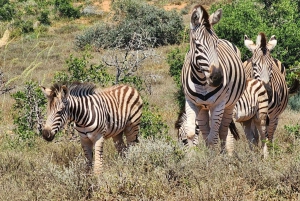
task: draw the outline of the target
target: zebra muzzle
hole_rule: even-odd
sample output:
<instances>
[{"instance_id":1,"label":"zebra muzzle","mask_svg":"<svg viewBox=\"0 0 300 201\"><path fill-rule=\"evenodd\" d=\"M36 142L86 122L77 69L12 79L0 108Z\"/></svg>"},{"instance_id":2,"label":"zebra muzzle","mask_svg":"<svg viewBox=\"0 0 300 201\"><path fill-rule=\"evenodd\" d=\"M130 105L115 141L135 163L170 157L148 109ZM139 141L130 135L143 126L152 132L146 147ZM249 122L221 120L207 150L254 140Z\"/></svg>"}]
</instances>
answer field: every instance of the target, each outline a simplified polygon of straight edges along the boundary
<instances>
[{"instance_id":1,"label":"zebra muzzle","mask_svg":"<svg viewBox=\"0 0 300 201\"><path fill-rule=\"evenodd\" d=\"M42 135L44 139L48 141L52 141L53 140L55 135L53 134L52 133L50 129L43 129L42 131Z\"/></svg>"}]
</instances>

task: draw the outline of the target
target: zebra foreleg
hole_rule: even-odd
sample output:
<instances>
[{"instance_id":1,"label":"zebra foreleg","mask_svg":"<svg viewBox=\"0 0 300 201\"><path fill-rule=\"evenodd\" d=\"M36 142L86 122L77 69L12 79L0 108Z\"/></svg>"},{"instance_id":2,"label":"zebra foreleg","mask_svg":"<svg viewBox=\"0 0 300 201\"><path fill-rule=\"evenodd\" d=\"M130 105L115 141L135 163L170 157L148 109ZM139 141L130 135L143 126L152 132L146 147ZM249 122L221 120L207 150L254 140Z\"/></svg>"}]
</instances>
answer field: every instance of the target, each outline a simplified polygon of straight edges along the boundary
<instances>
[{"instance_id":1,"label":"zebra foreleg","mask_svg":"<svg viewBox=\"0 0 300 201\"><path fill-rule=\"evenodd\" d=\"M88 173L92 168L93 160L93 142L86 136L81 136L80 141L81 141L81 145L84 152L85 156L87 160L87 169Z\"/></svg>"},{"instance_id":2,"label":"zebra foreleg","mask_svg":"<svg viewBox=\"0 0 300 201\"><path fill-rule=\"evenodd\" d=\"M199 108L191 102L192 101L187 100L185 106L186 113L187 117L187 122L188 123L184 124L186 133L186 135L188 143L189 146L193 146L193 143L195 139L196 125L196 115L198 114L199 110Z\"/></svg>"},{"instance_id":3,"label":"zebra foreleg","mask_svg":"<svg viewBox=\"0 0 300 201\"><path fill-rule=\"evenodd\" d=\"M197 121L196 134L200 132L201 130L202 136L204 141L206 142L208 136L210 131L209 120L209 111L207 110L201 109L198 114L197 117ZM198 130L197 132L197 127L199 127L200 131Z\"/></svg>"},{"instance_id":4,"label":"zebra foreleg","mask_svg":"<svg viewBox=\"0 0 300 201\"><path fill-rule=\"evenodd\" d=\"M224 151L225 149L226 148L229 155L233 155L232 154L234 150L233 141L233 137L232 139L230 135L228 139L229 140L230 140L229 144L231 144L231 146L226 146L227 137L229 128L229 124L231 123L232 119L233 111L234 107L229 107L224 109L223 116L221 122L221 124L219 128L219 137L221 141L221 151Z\"/></svg>"},{"instance_id":5,"label":"zebra foreleg","mask_svg":"<svg viewBox=\"0 0 300 201\"><path fill-rule=\"evenodd\" d=\"M211 116L210 121L210 131L206 141L207 146L216 148L215 147L217 146L219 139L219 130L221 125L222 117L223 119L224 110L225 106L224 103L220 103L215 107L210 109ZM227 136L227 132L226 135L224 136Z\"/></svg>"},{"instance_id":6,"label":"zebra foreleg","mask_svg":"<svg viewBox=\"0 0 300 201\"><path fill-rule=\"evenodd\" d=\"M103 136L101 136L95 143L94 148L95 146L95 158L94 169L94 173L95 175L99 175L103 170L103 152L104 140L105 140Z\"/></svg>"}]
</instances>

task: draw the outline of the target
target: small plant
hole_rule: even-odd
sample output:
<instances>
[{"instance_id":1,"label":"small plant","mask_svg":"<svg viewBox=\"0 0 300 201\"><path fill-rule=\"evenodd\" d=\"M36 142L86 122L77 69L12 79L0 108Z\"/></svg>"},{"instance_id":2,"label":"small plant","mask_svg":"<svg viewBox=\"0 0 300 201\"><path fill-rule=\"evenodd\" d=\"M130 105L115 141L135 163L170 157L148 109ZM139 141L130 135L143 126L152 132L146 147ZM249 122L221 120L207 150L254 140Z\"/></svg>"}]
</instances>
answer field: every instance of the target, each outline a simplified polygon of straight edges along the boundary
<instances>
[{"instance_id":1,"label":"small plant","mask_svg":"<svg viewBox=\"0 0 300 201\"><path fill-rule=\"evenodd\" d=\"M284 129L291 135L292 135L296 138L299 138L300 137L299 128L300 130L300 125L298 123L295 125L284 125Z\"/></svg>"},{"instance_id":2,"label":"small plant","mask_svg":"<svg viewBox=\"0 0 300 201\"><path fill-rule=\"evenodd\" d=\"M39 15L38 19L42 24L46 25L50 25L51 23L51 22L48 15L49 15L49 11L47 11L43 10L42 12L41 10L40 17Z\"/></svg>"}]
</instances>

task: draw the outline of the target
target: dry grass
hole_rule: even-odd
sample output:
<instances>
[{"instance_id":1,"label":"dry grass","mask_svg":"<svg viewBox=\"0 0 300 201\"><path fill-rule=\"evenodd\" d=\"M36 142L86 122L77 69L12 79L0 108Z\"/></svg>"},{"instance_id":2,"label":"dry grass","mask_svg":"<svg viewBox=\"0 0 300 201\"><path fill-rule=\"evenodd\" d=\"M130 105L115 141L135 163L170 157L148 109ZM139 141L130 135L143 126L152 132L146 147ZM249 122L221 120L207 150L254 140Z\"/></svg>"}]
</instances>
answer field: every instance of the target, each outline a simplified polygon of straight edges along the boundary
<instances>
[{"instance_id":1,"label":"dry grass","mask_svg":"<svg viewBox=\"0 0 300 201\"><path fill-rule=\"evenodd\" d=\"M85 159L78 140L72 141L65 137L59 138L59 141L48 143L38 138L31 142L21 142L12 131L13 126L11 114L13 99L6 93L0 97L1 118L0 127L0 200L148 200L299 200L300 185L299 181L300 175L299 140L292 136L284 129L284 125L296 125L299 121L299 113L287 109L281 116L278 128L275 134L275 146L271 150L269 159L263 160L261 150L251 152L244 136L236 144L236 155L231 157L208 150L201 143L196 150L191 150L186 153L177 143L163 140L143 140L136 146L130 149L126 158L120 158L117 154L111 141L107 141L105 145L105 172L99 177L87 174L85 170ZM74 23L61 22L54 24L48 33L38 36L32 35L16 39L4 48L0 48L0 67L7 79L19 90L26 81L32 78L45 85L50 85L54 72L62 69L70 54L82 55L74 49L74 37L88 25L80 21ZM165 60L167 52L175 47L156 48L157 53L161 55L159 59L148 61L140 71L145 75L153 75L152 86L152 93L149 97L149 101L158 107L164 120L170 128L169 134L176 142L174 123L177 118L178 107L174 99L175 84L168 73L169 67ZM101 56L105 52L96 52L92 63L97 63L101 60ZM1 35L6 31L0 28ZM170 1L165 3L174 3Z\"/></svg>"}]
</instances>

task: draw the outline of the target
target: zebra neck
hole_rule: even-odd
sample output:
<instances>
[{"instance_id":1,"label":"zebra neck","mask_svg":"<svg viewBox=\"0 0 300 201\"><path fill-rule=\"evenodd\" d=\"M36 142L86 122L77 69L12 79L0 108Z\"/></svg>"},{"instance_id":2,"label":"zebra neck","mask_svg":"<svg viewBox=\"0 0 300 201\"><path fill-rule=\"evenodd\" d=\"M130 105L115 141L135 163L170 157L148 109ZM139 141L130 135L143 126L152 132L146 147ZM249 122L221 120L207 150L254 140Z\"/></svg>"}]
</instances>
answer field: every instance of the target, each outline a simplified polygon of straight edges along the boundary
<instances>
[{"instance_id":1,"label":"zebra neck","mask_svg":"<svg viewBox=\"0 0 300 201\"><path fill-rule=\"evenodd\" d=\"M69 120L76 123L76 126L80 126L79 127L83 126L87 126L88 122L90 121L89 118L94 111L95 110L93 106L94 105L94 101L88 96L74 96L70 95L68 99L69 101L69 108L68 112Z\"/></svg>"}]
</instances>

